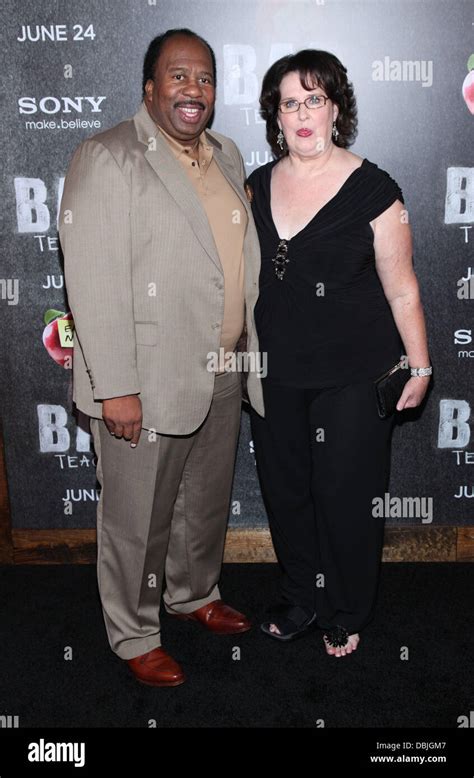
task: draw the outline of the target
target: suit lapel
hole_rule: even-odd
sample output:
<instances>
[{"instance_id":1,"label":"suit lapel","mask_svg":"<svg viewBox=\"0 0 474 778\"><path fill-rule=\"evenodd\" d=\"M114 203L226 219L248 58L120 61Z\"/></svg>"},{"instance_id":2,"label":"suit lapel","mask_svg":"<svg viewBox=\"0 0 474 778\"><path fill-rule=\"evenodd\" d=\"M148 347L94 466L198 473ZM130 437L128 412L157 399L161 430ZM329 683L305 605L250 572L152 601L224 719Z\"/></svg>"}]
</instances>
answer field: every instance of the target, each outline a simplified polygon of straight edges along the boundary
<instances>
[{"instance_id":1,"label":"suit lapel","mask_svg":"<svg viewBox=\"0 0 474 778\"><path fill-rule=\"evenodd\" d=\"M143 102L134 118L139 141L147 146L144 156L171 195L183 212L183 217L188 220L197 238L217 268L223 273L222 267L206 213L194 188L190 183L185 172L168 147L166 140L158 129L149 115Z\"/></svg>"},{"instance_id":2,"label":"suit lapel","mask_svg":"<svg viewBox=\"0 0 474 778\"><path fill-rule=\"evenodd\" d=\"M207 136L214 146L213 154L217 165L242 202L248 215L250 212L250 205L243 189L243 185L231 160L221 149L219 143L219 147L215 145L217 141L207 132Z\"/></svg>"}]
</instances>

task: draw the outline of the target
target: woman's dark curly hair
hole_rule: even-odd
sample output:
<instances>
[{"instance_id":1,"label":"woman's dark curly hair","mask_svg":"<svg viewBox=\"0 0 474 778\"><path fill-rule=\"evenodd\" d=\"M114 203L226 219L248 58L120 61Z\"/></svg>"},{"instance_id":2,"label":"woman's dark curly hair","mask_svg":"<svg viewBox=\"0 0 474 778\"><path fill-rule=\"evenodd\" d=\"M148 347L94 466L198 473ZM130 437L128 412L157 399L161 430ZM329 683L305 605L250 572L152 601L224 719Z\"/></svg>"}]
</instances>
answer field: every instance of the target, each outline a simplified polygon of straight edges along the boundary
<instances>
[{"instance_id":1,"label":"woman's dark curly hair","mask_svg":"<svg viewBox=\"0 0 474 778\"><path fill-rule=\"evenodd\" d=\"M277 60L269 69L264 76L260 98L261 114L266 122L266 132L267 140L275 156L279 159L289 153L285 143L282 151L276 142L279 129L277 122L278 106L281 101L280 86L283 77L289 73L296 72L300 74L301 84L307 91L319 86L339 109L336 125L339 135L333 142L339 147L346 148L354 142L357 134L357 107L352 85L347 78L347 70L335 55L325 51L312 49L305 49Z\"/></svg>"}]
</instances>

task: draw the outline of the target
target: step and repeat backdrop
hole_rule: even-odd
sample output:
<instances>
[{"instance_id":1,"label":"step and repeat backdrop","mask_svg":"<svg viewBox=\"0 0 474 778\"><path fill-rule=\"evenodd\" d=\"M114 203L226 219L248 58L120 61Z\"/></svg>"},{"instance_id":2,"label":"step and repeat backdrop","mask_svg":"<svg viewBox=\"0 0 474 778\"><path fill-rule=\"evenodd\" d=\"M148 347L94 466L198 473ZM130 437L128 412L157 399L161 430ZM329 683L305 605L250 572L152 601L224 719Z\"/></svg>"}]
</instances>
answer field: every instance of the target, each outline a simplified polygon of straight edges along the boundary
<instances>
[{"instance_id":1,"label":"step and repeat backdrop","mask_svg":"<svg viewBox=\"0 0 474 778\"><path fill-rule=\"evenodd\" d=\"M57 230L57 217L65 173L72 153L81 140L135 114L140 103L142 60L150 39L169 28L187 26L211 42L217 57L217 108L212 128L232 137L240 147L248 173L271 159L257 100L266 68L282 55L309 47L333 51L347 68L357 96L360 132L352 150L388 171L402 188L414 235L414 259L425 306L435 377L424 409L402 415L394 432L389 524L469 525L474 523L474 314L474 5L467 0L263 0L57 0L3 0L1 14L3 61L2 73L2 247L0 281L1 409L13 527L18 528L89 528L95 526L95 509L99 495L87 419L76 417L72 404L72 332ZM244 411L230 516L231 527L259 528L267 525L256 473L248 416Z\"/></svg>"}]
</instances>

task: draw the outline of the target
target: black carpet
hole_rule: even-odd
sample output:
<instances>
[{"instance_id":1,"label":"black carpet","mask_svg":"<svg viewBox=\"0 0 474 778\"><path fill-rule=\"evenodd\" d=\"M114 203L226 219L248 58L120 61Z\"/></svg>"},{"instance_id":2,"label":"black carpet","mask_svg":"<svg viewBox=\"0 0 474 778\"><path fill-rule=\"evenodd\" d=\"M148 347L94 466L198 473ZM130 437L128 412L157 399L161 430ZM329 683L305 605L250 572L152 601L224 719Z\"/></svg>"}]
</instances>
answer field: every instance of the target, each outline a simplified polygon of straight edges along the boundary
<instances>
[{"instance_id":1,"label":"black carpet","mask_svg":"<svg viewBox=\"0 0 474 778\"><path fill-rule=\"evenodd\" d=\"M21 566L0 568L1 592L0 616L2 668L0 676L0 715L19 716L19 727L149 727L154 720L157 727L260 727L283 728L324 726L332 728L459 727L458 719L474 710L472 564L383 564L376 619L364 633L357 652L343 658L326 656L320 630L286 645L270 639L258 627L266 606L275 600L277 565L252 564L224 565L221 583L222 599L247 614L256 624L252 631L239 636L215 636L198 624L173 620L162 614L162 642L166 650L181 663L188 680L180 687L158 689L137 684L126 664L109 649L97 590L95 566ZM64 660L66 648L72 648L72 660ZM405 646L409 659L400 659Z\"/></svg>"}]
</instances>

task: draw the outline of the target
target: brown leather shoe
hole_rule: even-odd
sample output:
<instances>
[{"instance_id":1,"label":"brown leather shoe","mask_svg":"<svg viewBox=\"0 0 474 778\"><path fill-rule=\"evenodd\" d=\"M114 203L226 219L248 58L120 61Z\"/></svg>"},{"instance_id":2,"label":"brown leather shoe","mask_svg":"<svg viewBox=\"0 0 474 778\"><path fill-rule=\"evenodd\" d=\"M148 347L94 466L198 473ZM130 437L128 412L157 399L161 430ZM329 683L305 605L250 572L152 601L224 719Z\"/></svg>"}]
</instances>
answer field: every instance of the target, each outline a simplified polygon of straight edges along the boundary
<instances>
[{"instance_id":1,"label":"brown leather shoe","mask_svg":"<svg viewBox=\"0 0 474 778\"><path fill-rule=\"evenodd\" d=\"M185 676L180 666L171 656L167 654L163 648L158 647L144 654L126 661L136 679L141 683L156 687L175 686L182 684L185 680Z\"/></svg>"},{"instance_id":2,"label":"brown leather shoe","mask_svg":"<svg viewBox=\"0 0 474 778\"><path fill-rule=\"evenodd\" d=\"M251 629L251 623L244 615L226 604L221 600L216 600L188 614L180 613L169 613L168 615L181 620L194 620L199 622L210 631L219 634L232 634L245 632Z\"/></svg>"}]
</instances>

